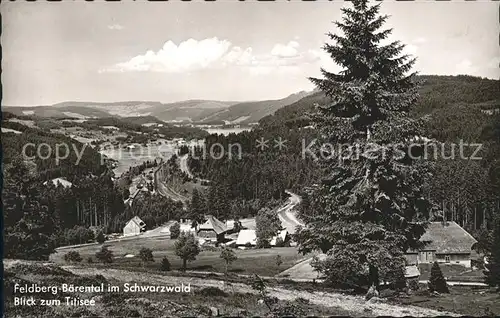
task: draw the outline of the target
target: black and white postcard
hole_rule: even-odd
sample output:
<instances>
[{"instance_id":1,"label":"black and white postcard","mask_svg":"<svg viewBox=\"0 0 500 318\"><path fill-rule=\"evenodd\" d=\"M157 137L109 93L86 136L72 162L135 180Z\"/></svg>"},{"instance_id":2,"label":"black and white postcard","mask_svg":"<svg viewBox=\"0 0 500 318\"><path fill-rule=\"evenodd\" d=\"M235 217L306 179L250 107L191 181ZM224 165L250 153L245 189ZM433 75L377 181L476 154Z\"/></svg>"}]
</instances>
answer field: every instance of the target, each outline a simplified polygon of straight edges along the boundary
<instances>
[{"instance_id":1,"label":"black and white postcard","mask_svg":"<svg viewBox=\"0 0 500 318\"><path fill-rule=\"evenodd\" d=\"M495 1L344 1L256 0L178 1L103 1L3 1L1 5L1 134L3 241L3 312L5 317L253 317L500 316L500 88L499 3Z\"/></svg>"}]
</instances>

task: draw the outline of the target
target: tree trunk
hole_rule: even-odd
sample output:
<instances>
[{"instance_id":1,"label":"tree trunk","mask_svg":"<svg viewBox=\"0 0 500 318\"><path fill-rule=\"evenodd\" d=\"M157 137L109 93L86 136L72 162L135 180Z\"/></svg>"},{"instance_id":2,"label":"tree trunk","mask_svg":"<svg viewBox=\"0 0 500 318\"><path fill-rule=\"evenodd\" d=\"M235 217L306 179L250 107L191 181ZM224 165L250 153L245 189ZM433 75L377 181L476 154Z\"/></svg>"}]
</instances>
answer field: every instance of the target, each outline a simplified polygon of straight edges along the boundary
<instances>
[{"instance_id":1,"label":"tree trunk","mask_svg":"<svg viewBox=\"0 0 500 318\"><path fill-rule=\"evenodd\" d=\"M185 272L187 268L187 260L185 259L183 259L183 271Z\"/></svg>"},{"instance_id":2,"label":"tree trunk","mask_svg":"<svg viewBox=\"0 0 500 318\"><path fill-rule=\"evenodd\" d=\"M372 265L369 265L369 277L371 285L374 285L377 290L379 290L379 286L380 282L379 281L378 268Z\"/></svg>"}]
</instances>

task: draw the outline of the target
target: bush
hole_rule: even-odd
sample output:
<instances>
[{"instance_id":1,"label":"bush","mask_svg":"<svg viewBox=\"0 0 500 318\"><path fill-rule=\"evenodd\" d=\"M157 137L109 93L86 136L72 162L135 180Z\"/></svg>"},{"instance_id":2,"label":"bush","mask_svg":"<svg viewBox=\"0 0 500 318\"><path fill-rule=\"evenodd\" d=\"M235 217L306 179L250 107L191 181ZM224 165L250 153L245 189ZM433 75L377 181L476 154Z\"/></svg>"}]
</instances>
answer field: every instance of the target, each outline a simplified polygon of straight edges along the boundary
<instances>
[{"instance_id":1,"label":"bush","mask_svg":"<svg viewBox=\"0 0 500 318\"><path fill-rule=\"evenodd\" d=\"M168 259L166 258L168 257L163 257L162 262L161 260L161 265L160 267L161 271L170 271L171 269L171 265Z\"/></svg>"},{"instance_id":2,"label":"bush","mask_svg":"<svg viewBox=\"0 0 500 318\"><path fill-rule=\"evenodd\" d=\"M276 240L275 246L278 247L284 247L285 245L285 244L284 240L280 237L279 236Z\"/></svg>"},{"instance_id":3,"label":"bush","mask_svg":"<svg viewBox=\"0 0 500 318\"><path fill-rule=\"evenodd\" d=\"M96 235L95 239L99 244L103 244L104 243L106 239L103 232L101 231L103 230L99 230L97 234Z\"/></svg>"},{"instance_id":4,"label":"bush","mask_svg":"<svg viewBox=\"0 0 500 318\"><path fill-rule=\"evenodd\" d=\"M270 248L271 246L269 240L265 239L257 239L257 248Z\"/></svg>"},{"instance_id":5,"label":"bush","mask_svg":"<svg viewBox=\"0 0 500 318\"><path fill-rule=\"evenodd\" d=\"M176 223L171 226L169 230L170 230L170 238L173 239L177 239L180 235L180 224L176 222Z\"/></svg>"},{"instance_id":6,"label":"bush","mask_svg":"<svg viewBox=\"0 0 500 318\"><path fill-rule=\"evenodd\" d=\"M148 248L141 248L139 255L142 261L146 263L149 262L154 262L153 253L152 255L152 250Z\"/></svg>"},{"instance_id":7,"label":"bush","mask_svg":"<svg viewBox=\"0 0 500 318\"><path fill-rule=\"evenodd\" d=\"M412 291L416 291L419 290L419 283L417 279L409 279L407 283L408 284L408 288Z\"/></svg>"},{"instance_id":8,"label":"bush","mask_svg":"<svg viewBox=\"0 0 500 318\"><path fill-rule=\"evenodd\" d=\"M206 288L202 288L199 292L200 295L206 296L210 296L215 297L213 296L227 297L228 295L227 293L220 289L216 287L204 287Z\"/></svg>"},{"instance_id":9,"label":"bush","mask_svg":"<svg viewBox=\"0 0 500 318\"><path fill-rule=\"evenodd\" d=\"M279 267L283 262L283 261L280 255L277 255L276 258L276 265Z\"/></svg>"},{"instance_id":10,"label":"bush","mask_svg":"<svg viewBox=\"0 0 500 318\"><path fill-rule=\"evenodd\" d=\"M81 262L82 260L82 258L78 252L74 251L70 251L64 255L64 260L67 262Z\"/></svg>"},{"instance_id":11,"label":"bush","mask_svg":"<svg viewBox=\"0 0 500 318\"><path fill-rule=\"evenodd\" d=\"M284 303L279 303L275 305L272 311L272 316L277 317L304 317L308 315L308 311L307 308L302 308L306 306L305 304L296 302L295 303L291 302L286 302Z\"/></svg>"},{"instance_id":12,"label":"bush","mask_svg":"<svg viewBox=\"0 0 500 318\"><path fill-rule=\"evenodd\" d=\"M96 259L104 263L112 263L113 261L113 255L112 251L108 250L109 249L105 246L103 246L100 251L98 251L95 255Z\"/></svg>"},{"instance_id":13,"label":"bush","mask_svg":"<svg viewBox=\"0 0 500 318\"><path fill-rule=\"evenodd\" d=\"M441 293L449 293L448 287L438 263L435 261L431 269L431 273L430 278L428 283L428 287L431 292L435 291Z\"/></svg>"}]
</instances>

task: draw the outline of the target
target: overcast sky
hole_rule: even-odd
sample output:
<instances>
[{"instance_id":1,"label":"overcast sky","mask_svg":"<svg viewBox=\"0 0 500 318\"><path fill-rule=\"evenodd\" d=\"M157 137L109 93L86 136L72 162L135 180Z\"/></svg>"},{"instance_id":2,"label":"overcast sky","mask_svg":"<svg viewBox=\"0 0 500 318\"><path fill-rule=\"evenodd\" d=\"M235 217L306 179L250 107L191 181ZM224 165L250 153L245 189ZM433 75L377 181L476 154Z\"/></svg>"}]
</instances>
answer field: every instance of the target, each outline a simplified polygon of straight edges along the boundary
<instances>
[{"instance_id":1,"label":"overcast sky","mask_svg":"<svg viewBox=\"0 0 500 318\"><path fill-rule=\"evenodd\" d=\"M67 101L109 101L142 100L168 102L187 99L252 100L281 98L298 91L313 89L306 77L318 75L320 65L332 70L337 69L321 50L328 31L337 32L331 21L340 19L340 7L348 4L342 1L288 2L265 3L255 1L237 2L219 1L209 3L172 1L164 3L135 2L127 3L92 3L81 1L62 3L36 2L14 2L2 3L2 61L3 105L41 105ZM499 79L500 50L498 44L498 4L492 1L452 2L390 2L382 2L382 12L392 15L387 25L394 28L393 37L408 45L407 52L414 54L418 59L415 69L421 73L446 75L467 74Z\"/></svg>"}]
</instances>

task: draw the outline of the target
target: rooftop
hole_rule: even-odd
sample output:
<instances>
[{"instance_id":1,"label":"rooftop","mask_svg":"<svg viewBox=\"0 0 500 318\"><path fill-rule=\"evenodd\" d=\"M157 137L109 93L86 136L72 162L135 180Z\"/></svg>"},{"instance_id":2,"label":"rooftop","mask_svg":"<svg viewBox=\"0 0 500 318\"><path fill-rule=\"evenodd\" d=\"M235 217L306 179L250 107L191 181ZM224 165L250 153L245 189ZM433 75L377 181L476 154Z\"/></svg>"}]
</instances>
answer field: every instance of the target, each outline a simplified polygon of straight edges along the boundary
<instances>
[{"instance_id":1,"label":"rooftop","mask_svg":"<svg viewBox=\"0 0 500 318\"><path fill-rule=\"evenodd\" d=\"M455 222L431 222L428 227L427 230L421 238L420 241L425 242L430 242L421 250L433 250L440 254L466 254L471 253L472 246L477 242L471 234L470 234Z\"/></svg>"},{"instance_id":2,"label":"rooftop","mask_svg":"<svg viewBox=\"0 0 500 318\"><path fill-rule=\"evenodd\" d=\"M216 232L216 234L221 234L227 231L227 229L226 224L222 222L213 216L212 215L208 215L207 217L207 221L199 227L198 231L203 230L212 230Z\"/></svg>"}]
</instances>

